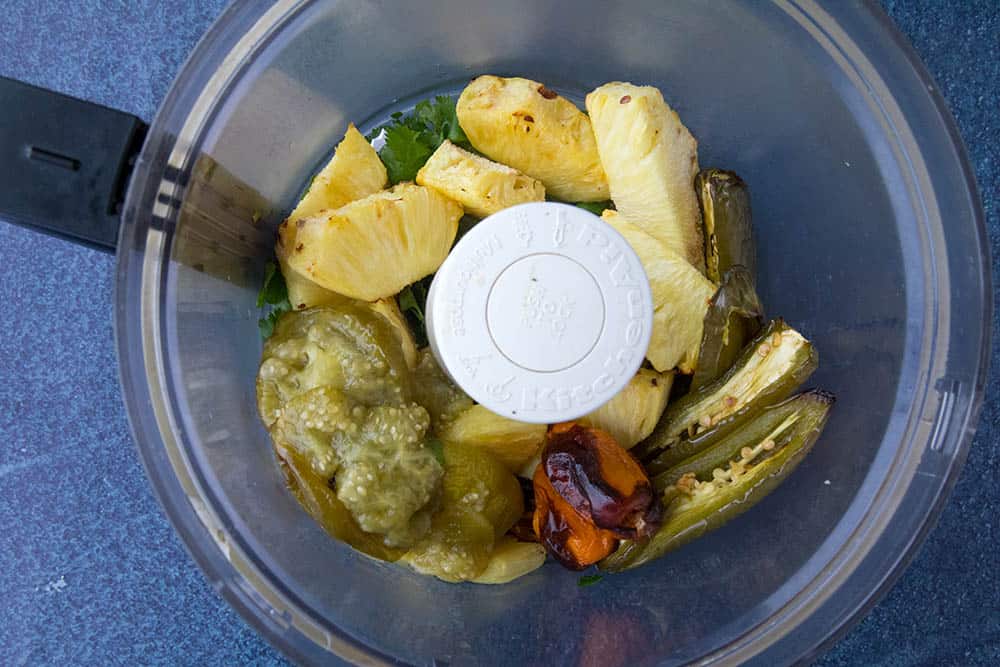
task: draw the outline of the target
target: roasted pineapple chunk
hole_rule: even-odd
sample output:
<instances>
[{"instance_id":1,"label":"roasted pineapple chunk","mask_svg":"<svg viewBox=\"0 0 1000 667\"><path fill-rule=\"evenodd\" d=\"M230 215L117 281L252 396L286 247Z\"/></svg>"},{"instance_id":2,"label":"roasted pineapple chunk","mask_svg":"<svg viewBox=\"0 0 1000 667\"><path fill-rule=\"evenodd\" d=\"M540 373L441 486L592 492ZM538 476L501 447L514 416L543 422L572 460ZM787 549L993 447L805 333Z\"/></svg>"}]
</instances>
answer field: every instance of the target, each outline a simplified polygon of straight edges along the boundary
<instances>
[{"instance_id":1,"label":"roasted pineapple chunk","mask_svg":"<svg viewBox=\"0 0 1000 667\"><path fill-rule=\"evenodd\" d=\"M486 75L476 78L463 91L455 107L459 123L474 147L489 158L510 166L542 182L548 194L562 200L572 202L604 201L609 198L608 183L603 170L589 119L574 104L537 82L521 78L504 78Z\"/></svg>"},{"instance_id":2,"label":"roasted pineapple chunk","mask_svg":"<svg viewBox=\"0 0 1000 667\"><path fill-rule=\"evenodd\" d=\"M586 100L602 164L607 175L612 199L618 211L627 221L637 225L683 257L700 271L704 273L703 234L699 209L693 181L698 171L697 142L674 111L668 106L657 88L616 82L603 85L589 94Z\"/></svg>"},{"instance_id":3,"label":"roasted pineapple chunk","mask_svg":"<svg viewBox=\"0 0 1000 667\"><path fill-rule=\"evenodd\" d=\"M346 297L330 291L320 286L307 277L293 270L288 263L289 255L296 245L296 239L298 226L291 219L287 219L279 225L275 253L286 284L289 301L293 309L300 310L316 306L339 305L345 301Z\"/></svg>"},{"instance_id":4,"label":"roasted pineapple chunk","mask_svg":"<svg viewBox=\"0 0 1000 667\"><path fill-rule=\"evenodd\" d=\"M323 288L305 276L292 269L288 262L288 255L281 240L285 230L294 226L286 220L279 228L279 241L276 247L276 254L279 266L286 285L289 302L294 310L302 310L316 306L336 306L351 300L344 296ZM290 233L286 235L294 240L294 234Z\"/></svg>"},{"instance_id":5,"label":"roasted pineapple chunk","mask_svg":"<svg viewBox=\"0 0 1000 667\"><path fill-rule=\"evenodd\" d=\"M546 428L545 424L531 424L512 420L496 414L480 405L474 405L459 415L438 434L444 442L456 443L488 451L510 470L515 472L519 470L539 452L545 440Z\"/></svg>"},{"instance_id":6,"label":"roasted pineapple chunk","mask_svg":"<svg viewBox=\"0 0 1000 667\"><path fill-rule=\"evenodd\" d=\"M346 302L348 298L319 286L311 280L295 271L289 266L286 255L278 254L278 260L281 271L285 280L289 301L293 309L302 310L315 306L336 306Z\"/></svg>"},{"instance_id":7,"label":"roasted pineapple chunk","mask_svg":"<svg viewBox=\"0 0 1000 667\"><path fill-rule=\"evenodd\" d=\"M577 420L585 425L604 430L614 437L618 444L627 449L632 447L649 436L659 420L666 406L673 380L673 373L660 373L643 367L627 386L601 407Z\"/></svg>"},{"instance_id":8,"label":"roasted pineapple chunk","mask_svg":"<svg viewBox=\"0 0 1000 667\"><path fill-rule=\"evenodd\" d=\"M323 210L336 208L384 189L387 184L387 172L376 151L354 126L350 123L344 138L336 148L333 158L314 178L307 191L289 217L292 221L312 216Z\"/></svg>"},{"instance_id":9,"label":"roasted pineapple chunk","mask_svg":"<svg viewBox=\"0 0 1000 667\"><path fill-rule=\"evenodd\" d=\"M606 209L601 218L624 236L638 255L649 280L653 298L654 314L650 344L646 356L657 371L663 372L676 367L683 373L693 373L703 332L703 321L709 302L715 291L715 285L659 240L653 237L638 227L623 220L621 214Z\"/></svg>"},{"instance_id":10,"label":"roasted pineapple chunk","mask_svg":"<svg viewBox=\"0 0 1000 667\"><path fill-rule=\"evenodd\" d=\"M372 301L396 294L404 287L434 272L444 260L452 245L462 213L461 206L432 189L404 182L391 189L293 223L298 227L294 247L289 250L288 265L324 288L357 299Z\"/></svg>"},{"instance_id":11,"label":"roasted pineapple chunk","mask_svg":"<svg viewBox=\"0 0 1000 667\"><path fill-rule=\"evenodd\" d=\"M485 570L478 576L470 581L481 584L501 584L508 583L535 570L543 565L546 559L546 550L541 544L534 542L522 542L510 537L503 537L495 546Z\"/></svg>"},{"instance_id":12,"label":"roasted pineapple chunk","mask_svg":"<svg viewBox=\"0 0 1000 667\"><path fill-rule=\"evenodd\" d=\"M545 200L545 190L541 182L505 165L497 163L464 150L446 140L432 155L418 173L415 180L418 184L434 188L462 205L467 213L482 218L514 205L529 202L540 202Z\"/></svg>"},{"instance_id":13,"label":"roasted pineapple chunk","mask_svg":"<svg viewBox=\"0 0 1000 667\"><path fill-rule=\"evenodd\" d=\"M373 147L367 142L354 125L350 123L343 139L336 148L333 158L316 176L290 216L279 227L276 252L286 284L292 307L298 309L323 305L336 305L343 302L344 297L323 288L306 277L291 270L287 258L296 245L297 226L294 222L299 219L312 216L326 209L334 209L382 190L387 184L386 170Z\"/></svg>"}]
</instances>

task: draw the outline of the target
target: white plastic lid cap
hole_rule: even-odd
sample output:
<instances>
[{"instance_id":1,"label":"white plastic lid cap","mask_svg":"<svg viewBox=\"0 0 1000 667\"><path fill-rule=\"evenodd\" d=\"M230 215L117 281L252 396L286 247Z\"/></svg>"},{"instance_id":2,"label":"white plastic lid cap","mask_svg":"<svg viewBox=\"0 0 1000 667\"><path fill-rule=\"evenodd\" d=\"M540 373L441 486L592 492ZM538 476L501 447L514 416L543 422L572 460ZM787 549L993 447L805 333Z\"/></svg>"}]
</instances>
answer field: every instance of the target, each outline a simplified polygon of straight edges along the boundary
<instances>
[{"instance_id":1,"label":"white plastic lid cap","mask_svg":"<svg viewBox=\"0 0 1000 667\"><path fill-rule=\"evenodd\" d=\"M455 246L434 277L425 309L429 345L442 368L469 396L493 412L524 422L555 423L581 417L607 402L627 384L642 363L650 338L653 311L650 287L642 265L628 242L598 217L576 206L553 203L531 203L508 208L477 223Z\"/></svg>"}]
</instances>

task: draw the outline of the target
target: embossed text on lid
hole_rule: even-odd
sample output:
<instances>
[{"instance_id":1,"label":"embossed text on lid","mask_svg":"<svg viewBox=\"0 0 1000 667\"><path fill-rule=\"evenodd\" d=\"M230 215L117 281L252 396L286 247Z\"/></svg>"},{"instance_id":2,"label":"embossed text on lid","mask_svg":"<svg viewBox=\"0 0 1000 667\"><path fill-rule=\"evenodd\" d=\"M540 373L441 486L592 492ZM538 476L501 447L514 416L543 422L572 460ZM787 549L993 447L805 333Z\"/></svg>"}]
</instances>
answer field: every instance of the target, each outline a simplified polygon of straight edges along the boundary
<instances>
[{"instance_id":1,"label":"embossed text on lid","mask_svg":"<svg viewBox=\"0 0 1000 667\"><path fill-rule=\"evenodd\" d=\"M488 409L516 420L551 424L582 416L609 400L632 378L646 354L652 322L652 303L648 281L637 256L625 240L595 215L574 206L552 203L531 203L509 208L481 221L461 239L440 268L430 290L427 307L428 336L438 362L461 388Z\"/></svg>"}]
</instances>

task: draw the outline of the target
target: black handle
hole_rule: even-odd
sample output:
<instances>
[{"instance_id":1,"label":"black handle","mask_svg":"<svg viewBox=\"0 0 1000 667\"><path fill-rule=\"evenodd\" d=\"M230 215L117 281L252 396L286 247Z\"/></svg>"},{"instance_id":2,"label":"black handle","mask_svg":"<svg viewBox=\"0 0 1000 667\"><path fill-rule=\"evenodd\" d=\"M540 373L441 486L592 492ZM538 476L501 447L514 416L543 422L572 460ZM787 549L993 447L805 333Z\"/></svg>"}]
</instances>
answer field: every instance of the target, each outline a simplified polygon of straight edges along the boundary
<instances>
[{"instance_id":1,"label":"black handle","mask_svg":"<svg viewBox=\"0 0 1000 667\"><path fill-rule=\"evenodd\" d=\"M147 125L135 116L8 79L0 78L0 218L106 251L115 251L121 211L130 175L146 134Z\"/></svg>"}]
</instances>

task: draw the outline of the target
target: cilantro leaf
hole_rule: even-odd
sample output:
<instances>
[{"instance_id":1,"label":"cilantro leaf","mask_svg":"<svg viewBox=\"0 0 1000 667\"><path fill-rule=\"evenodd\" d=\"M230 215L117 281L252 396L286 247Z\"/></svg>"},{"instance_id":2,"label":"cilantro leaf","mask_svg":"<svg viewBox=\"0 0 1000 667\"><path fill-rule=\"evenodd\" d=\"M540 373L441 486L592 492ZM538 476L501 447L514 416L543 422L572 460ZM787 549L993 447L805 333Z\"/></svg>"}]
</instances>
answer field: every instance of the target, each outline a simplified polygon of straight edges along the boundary
<instances>
[{"instance_id":1,"label":"cilantro leaf","mask_svg":"<svg viewBox=\"0 0 1000 667\"><path fill-rule=\"evenodd\" d=\"M614 208L612 201L603 201L601 202L579 202L574 205L588 211L596 215L600 216L604 210Z\"/></svg>"},{"instance_id":2,"label":"cilantro leaf","mask_svg":"<svg viewBox=\"0 0 1000 667\"><path fill-rule=\"evenodd\" d=\"M264 318L258 320L258 326L263 338L270 337L277 321L283 313L291 310L291 305L289 301L286 283L276 263L270 260L265 266L263 284L257 296L256 304L259 309L270 305L269 311Z\"/></svg>"},{"instance_id":3,"label":"cilantro leaf","mask_svg":"<svg viewBox=\"0 0 1000 667\"><path fill-rule=\"evenodd\" d=\"M415 179L417 173L430 156L434 150L422 140L419 132L404 125L397 125L386 129L385 138L385 143L379 155L386 167L390 181L394 184L403 181L411 181Z\"/></svg>"},{"instance_id":4,"label":"cilantro leaf","mask_svg":"<svg viewBox=\"0 0 1000 667\"><path fill-rule=\"evenodd\" d=\"M428 344L425 314L428 289L433 276L429 276L424 279L406 287L398 294L398 305L406 318L418 347L422 347Z\"/></svg>"},{"instance_id":5,"label":"cilantro leaf","mask_svg":"<svg viewBox=\"0 0 1000 667\"><path fill-rule=\"evenodd\" d=\"M284 279L275 262L270 261L265 265L264 274L264 279L262 287L258 294L256 303L258 308L262 308L266 304L276 305L288 300L287 288Z\"/></svg>"},{"instance_id":6,"label":"cilantro leaf","mask_svg":"<svg viewBox=\"0 0 1000 667\"><path fill-rule=\"evenodd\" d=\"M470 144L457 119L455 99L447 96L438 96L417 103L411 113L394 112L389 123L375 128L368 135L369 142L384 132L384 143L379 154L388 171L390 181L394 184L406 180L413 180L419 170L434 151L447 139L470 150Z\"/></svg>"},{"instance_id":7,"label":"cilantro leaf","mask_svg":"<svg viewBox=\"0 0 1000 667\"><path fill-rule=\"evenodd\" d=\"M458 144L468 144L468 140L458 121L456 111L456 102L453 98L446 96L436 96L433 101L425 100L417 104L414 110L414 114L428 129L425 136L435 149L446 139Z\"/></svg>"},{"instance_id":8,"label":"cilantro leaf","mask_svg":"<svg viewBox=\"0 0 1000 667\"><path fill-rule=\"evenodd\" d=\"M269 338L273 333L274 328L281 315L291 310L290 306L286 307L279 307L272 310L265 317L258 320L258 327L263 339Z\"/></svg>"},{"instance_id":9,"label":"cilantro leaf","mask_svg":"<svg viewBox=\"0 0 1000 667\"><path fill-rule=\"evenodd\" d=\"M597 583L602 580L604 576L600 574L595 574L593 575L587 575L581 576L578 582L578 587L585 587L593 585Z\"/></svg>"}]
</instances>

